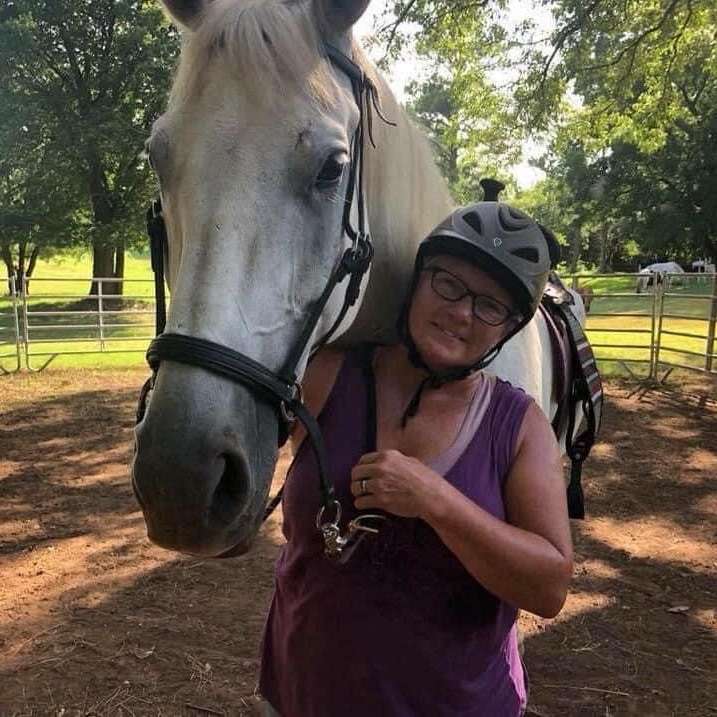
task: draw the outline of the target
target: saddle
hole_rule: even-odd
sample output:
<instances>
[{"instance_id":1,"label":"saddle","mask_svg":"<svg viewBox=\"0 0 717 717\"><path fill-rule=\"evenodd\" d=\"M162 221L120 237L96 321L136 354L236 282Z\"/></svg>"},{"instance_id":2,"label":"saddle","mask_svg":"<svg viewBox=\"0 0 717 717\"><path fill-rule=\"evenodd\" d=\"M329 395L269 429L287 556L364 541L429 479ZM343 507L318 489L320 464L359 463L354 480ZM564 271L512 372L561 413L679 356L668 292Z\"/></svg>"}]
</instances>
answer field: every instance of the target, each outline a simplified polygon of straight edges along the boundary
<instances>
[{"instance_id":1,"label":"saddle","mask_svg":"<svg viewBox=\"0 0 717 717\"><path fill-rule=\"evenodd\" d=\"M548 327L553 355L554 377L554 397L559 407L551 423L558 440L564 435L566 452L571 462L570 479L567 490L568 509L570 518L581 519L585 518L584 495L581 483L582 464L588 456L600 429L603 404L603 394L602 383L592 349L583 329L573 311L574 299L555 272L551 272L540 307ZM578 410L582 408L582 415L578 418Z\"/></svg>"}]
</instances>

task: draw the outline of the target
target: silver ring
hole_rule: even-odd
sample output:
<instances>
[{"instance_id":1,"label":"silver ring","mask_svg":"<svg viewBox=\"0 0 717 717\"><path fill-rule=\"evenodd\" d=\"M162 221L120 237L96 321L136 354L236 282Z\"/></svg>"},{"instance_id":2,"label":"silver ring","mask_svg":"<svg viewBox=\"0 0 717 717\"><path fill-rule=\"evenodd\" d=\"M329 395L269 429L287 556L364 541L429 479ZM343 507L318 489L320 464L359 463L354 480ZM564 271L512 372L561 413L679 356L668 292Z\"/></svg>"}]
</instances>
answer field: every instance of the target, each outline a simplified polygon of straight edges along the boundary
<instances>
[{"instance_id":1,"label":"silver ring","mask_svg":"<svg viewBox=\"0 0 717 717\"><path fill-rule=\"evenodd\" d=\"M368 493L366 489L366 479L361 479L360 485L361 489L361 495L367 495Z\"/></svg>"}]
</instances>

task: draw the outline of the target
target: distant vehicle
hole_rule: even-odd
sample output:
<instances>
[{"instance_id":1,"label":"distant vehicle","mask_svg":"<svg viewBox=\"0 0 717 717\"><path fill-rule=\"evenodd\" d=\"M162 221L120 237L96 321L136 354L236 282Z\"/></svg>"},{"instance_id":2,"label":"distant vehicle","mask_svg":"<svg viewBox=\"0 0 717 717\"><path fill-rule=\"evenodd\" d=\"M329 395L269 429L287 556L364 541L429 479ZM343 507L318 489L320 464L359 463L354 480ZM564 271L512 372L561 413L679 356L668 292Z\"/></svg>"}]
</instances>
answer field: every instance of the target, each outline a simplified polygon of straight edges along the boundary
<instances>
[{"instance_id":1,"label":"distant vehicle","mask_svg":"<svg viewBox=\"0 0 717 717\"><path fill-rule=\"evenodd\" d=\"M698 260L692 262L691 267L693 272L700 273L715 273L715 263L708 260Z\"/></svg>"},{"instance_id":2,"label":"distant vehicle","mask_svg":"<svg viewBox=\"0 0 717 717\"><path fill-rule=\"evenodd\" d=\"M680 274L685 273L683 268L676 262L664 262L651 264L640 270L641 275L637 280L636 289L636 293L641 293L646 290L655 283L660 284L665 274Z\"/></svg>"}]
</instances>

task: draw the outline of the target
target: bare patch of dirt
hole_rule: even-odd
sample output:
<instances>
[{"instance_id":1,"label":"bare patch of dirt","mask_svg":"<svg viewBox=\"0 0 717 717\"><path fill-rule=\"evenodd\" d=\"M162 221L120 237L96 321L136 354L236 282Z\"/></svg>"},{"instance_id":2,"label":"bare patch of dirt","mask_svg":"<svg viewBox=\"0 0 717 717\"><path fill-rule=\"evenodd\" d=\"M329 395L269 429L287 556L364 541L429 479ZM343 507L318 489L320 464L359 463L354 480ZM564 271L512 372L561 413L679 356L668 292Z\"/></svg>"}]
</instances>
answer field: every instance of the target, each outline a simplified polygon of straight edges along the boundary
<instances>
[{"instance_id":1,"label":"bare patch of dirt","mask_svg":"<svg viewBox=\"0 0 717 717\"><path fill-rule=\"evenodd\" d=\"M177 556L150 545L127 478L135 402L145 371L52 372L0 378L0 715L251 715L260 637L271 591L273 563L281 542L278 515L265 527L252 554L227 561L204 561ZM666 387L632 395L633 385L610 382L603 435L585 469L589 519L575 524L576 576L566 608L554 622L522 616L533 715L717 715L717 551L715 547L717 448L717 402L708 394L679 393ZM276 479L287 469L287 457L282 455Z\"/></svg>"}]
</instances>

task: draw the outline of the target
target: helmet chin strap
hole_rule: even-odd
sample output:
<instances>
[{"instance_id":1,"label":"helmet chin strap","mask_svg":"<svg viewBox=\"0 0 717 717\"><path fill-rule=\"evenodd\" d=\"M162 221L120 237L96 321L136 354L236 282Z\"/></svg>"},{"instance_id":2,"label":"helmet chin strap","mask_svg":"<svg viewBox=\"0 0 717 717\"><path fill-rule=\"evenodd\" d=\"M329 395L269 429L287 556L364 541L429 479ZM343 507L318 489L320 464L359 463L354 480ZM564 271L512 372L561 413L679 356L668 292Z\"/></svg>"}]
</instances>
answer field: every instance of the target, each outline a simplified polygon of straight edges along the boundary
<instances>
[{"instance_id":1,"label":"helmet chin strap","mask_svg":"<svg viewBox=\"0 0 717 717\"><path fill-rule=\"evenodd\" d=\"M517 326L473 364L469 366L460 367L442 372L434 371L426 364L411 335L408 323L408 317L410 313L410 303L403 319L404 323L399 332L408 351L408 358L413 366L428 373L427 377L420 382L402 416L401 427L405 428L409 419L415 416L419 410L421 397L425 388L439 388L448 383L461 380L467 377L471 374L488 366L498 357L504 344L514 336L529 322L530 318L521 320Z\"/></svg>"},{"instance_id":2,"label":"helmet chin strap","mask_svg":"<svg viewBox=\"0 0 717 717\"><path fill-rule=\"evenodd\" d=\"M439 388L448 383L462 380L471 374L488 366L499 354L503 345L509 336L491 349L475 363L469 366L461 367L441 372L434 371L427 365L416 346L407 326L406 328L404 342L408 350L408 358L412 365L418 369L428 372L428 376L420 382L402 416L401 427L405 428L409 419L415 416L419 410L421 397L425 388Z\"/></svg>"}]
</instances>

